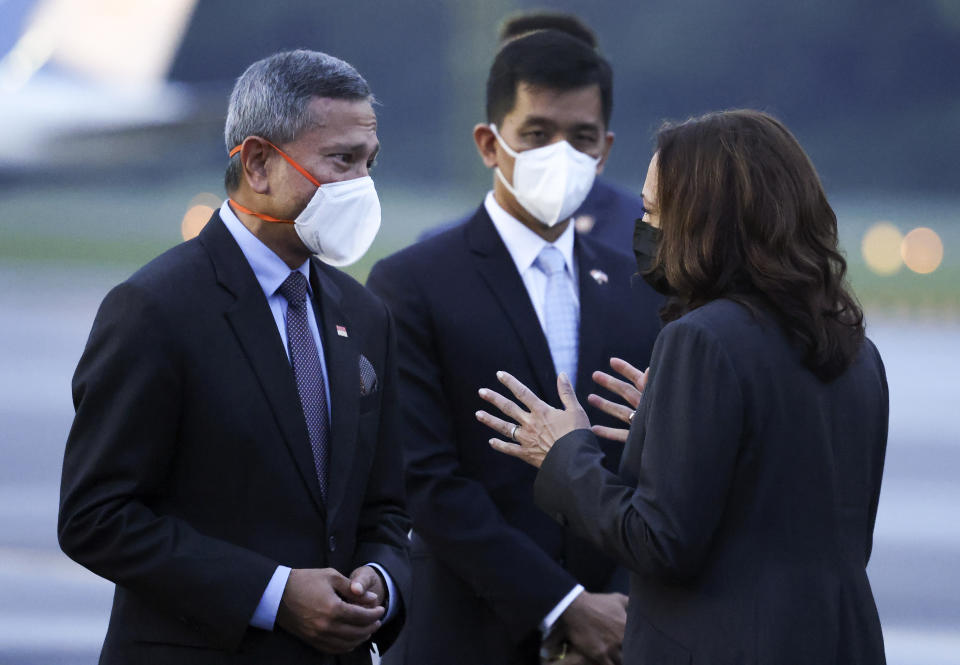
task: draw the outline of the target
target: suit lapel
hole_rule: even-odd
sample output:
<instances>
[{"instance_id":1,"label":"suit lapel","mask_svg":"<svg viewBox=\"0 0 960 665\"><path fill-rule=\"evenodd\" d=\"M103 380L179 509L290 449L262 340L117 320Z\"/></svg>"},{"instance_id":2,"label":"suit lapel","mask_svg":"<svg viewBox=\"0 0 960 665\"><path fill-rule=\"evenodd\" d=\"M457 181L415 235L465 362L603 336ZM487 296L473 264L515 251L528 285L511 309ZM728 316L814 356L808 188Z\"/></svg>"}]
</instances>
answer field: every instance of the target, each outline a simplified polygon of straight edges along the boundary
<instances>
[{"instance_id":1,"label":"suit lapel","mask_svg":"<svg viewBox=\"0 0 960 665\"><path fill-rule=\"evenodd\" d=\"M575 241L575 257L577 262L580 310L579 321L578 364L576 383L578 395L582 401L593 389L592 373L596 370L608 370L608 359L604 357L605 353L604 335L604 321L609 319L605 316L608 307L614 306L611 300L613 291L609 288L609 283L602 281L608 276L601 270L596 253L578 236Z\"/></svg>"},{"instance_id":2,"label":"suit lapel","mask_svg":"<svg viewBox=\"0 0 960 665\"><path fill-rule=\"evenodd\" d=\"M538 384L530 387L547 402L557 403L556 379L555 372L547 341L522 279L513 260L482 205L466 227L467 241L473 255L477 269L501 305L506 320L510 322L522 344Z\"/></svg>"},{"instance_id":3,"label":"suit lapel","mask_svg":"<svg viewBox=\"0 0 960 665\"><path fill-rule=\"evenodd\" d=\"M260 384L285 443L313 499L321 513L325 510L319 488L307 431L292 370L270 309L262 290L249 264L216 212L199 237L211 257L219 283L236 297L235 301L224 313Z\"/></svg>"},{"instance_id":4,"label":"suit lapel","mask_svg":"<svg viewBox=\"0 0 960 665\"><path fill-rule=\"evenodd\" d=\"M329 466L329 487L327 500L328 524L334 525L337 509L341 505L356 452L359 415L360 382L359 363L360 350L355 336L360 333L352 326L343 309L340 289L326 273L326 268L316 260L311 260L311 279L318 324L321 331L328 378L331 404L331 438ZM338 331L339 325L346 335Z\"/></svg>"}]
</instances>

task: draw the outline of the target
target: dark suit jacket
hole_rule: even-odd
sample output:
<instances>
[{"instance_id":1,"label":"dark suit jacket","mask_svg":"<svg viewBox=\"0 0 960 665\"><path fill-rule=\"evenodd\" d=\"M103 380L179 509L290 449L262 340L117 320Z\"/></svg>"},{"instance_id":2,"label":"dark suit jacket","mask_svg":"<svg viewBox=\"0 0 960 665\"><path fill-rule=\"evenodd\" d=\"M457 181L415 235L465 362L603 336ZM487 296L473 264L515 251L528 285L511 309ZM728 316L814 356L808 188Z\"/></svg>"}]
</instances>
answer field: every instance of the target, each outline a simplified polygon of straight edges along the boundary
<instances>
[{"instance_id":1,"label":"dark suit jacket","mask_svg":"<svg viewBox=\"0 0 960 665\"><path fill-rule=\"evenodd\" d=\"M560 439L546 457L535 484L536 504L632 570L624 663L740 665L875 665L885 661L878 615L865 570L870 554L886 445L888 394L883 366L873 343L865 341L854 364L834 382L824 384L802 365L802 354L766 315L753 316L742 306L723 299L699 308L665 327L655 345L646 394L634 420L619 475L601 467L602 455L590 430L577 430Z\"/></svg>"},{"instance_id":2,"label":"dark suit jacket","mask_svg":"<svg viewBox=\"0 0 960 665\"><path fill-rule=\"evenodd\" d=\"M585 200L574 214L575 226L579 235L587 236L620 253L632 257L632 240L636 220L642 213L642 200L631 192L598 177L595 181ZM471 219L472 214L463 218L426 230L420 235L419 240L425 240L446 230L465 223Z\"/></svg>"},{"instance_id":3,"label":"dark suit jacket","mask_svg":"<svg viewBox=\"0 0 960 665\"><path fill-rule=\"evenodd\" d=\"M234 239L216 213L199 236L161 255L106 295L73 380L76 414L64 457L59 526L60 543L67 555L117 585L101 663L317 663L318 654L279 628L270 633L247 626L276 565L335 568L346 574L368 561L384 565L406 597L409 574L397 428L394 342L391 319L382 303L347 276L314 260L310 272L329 376L332 410L330 486L326 505L321 498L294 377L262 289ZM360 353L373 365L383 388L361 396ZM382 649L392 641L403 621L403 613L374 636ZM338 662L370 662L365 647ZM336 335L336 325L345 326L350 337Z\"/></svg>"},{"instance_id":4,"label":"dark suit jacket","mask_svg":"<svg viewBox=\"0 0 960 665\"><path fill-rule=\"evenodd\" d=\"M547 342L518 270L482 205L468 223L416 244L376 264L367 285L385 300L397 321L404 451L406 456L408 502L414 523L413 549L414 589L404 641L409 665L527 662L536 661L539 622L580 581L591 591L603 591L611 581L614 564L539 512L532 503L533 469L492 450L487 443L492 433L473 416L484 404L477 395L479 387L496 387L496 370L507 370L559 406L555 374ZM580 236L574 245L579 274L580 333L577 387L581 399L596 388L590 377L594 369L609 369L608 360L614 354L644 368L659 328L659 297L643 283L636 291L629 286L634 262ZM616 465L621 446L610 444L607 463Z\"/></svg>"}]
</instances>

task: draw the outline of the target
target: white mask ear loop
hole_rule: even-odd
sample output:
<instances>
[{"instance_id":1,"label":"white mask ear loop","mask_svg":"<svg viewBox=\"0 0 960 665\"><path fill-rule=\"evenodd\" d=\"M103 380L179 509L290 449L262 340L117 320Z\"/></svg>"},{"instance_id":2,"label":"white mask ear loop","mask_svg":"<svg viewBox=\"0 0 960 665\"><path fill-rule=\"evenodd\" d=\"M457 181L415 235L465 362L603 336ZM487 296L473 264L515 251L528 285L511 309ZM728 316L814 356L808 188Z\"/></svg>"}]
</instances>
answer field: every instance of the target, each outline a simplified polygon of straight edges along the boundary
<instances>
[{"instance_id":1,"label":"white mask ear loop","mask_svg":"<svg viewBox=\"0 0 960 665\"><path fill-rule=\"evenodd\" d=\"M498 131L495 123L490 123L490 127L495 137L502 148L515 160L519 157L519 153L513 150L500 135ZM501 182L512 195L517 199L517 192L511 183L508 182L498 165L495 169L495 173Z\"/></svg>"},{"instance_id":2,"label":"white mask ear loop","mask_svg":"<svg viewBox=\"0 0 960 665\"><path fill-rule=\"evenodd\" d=\"M515 159L519 156L519 153L513 150L502 138L498 131L495 123L492 123L489 125L494 135L501 146L509 155Z\"/></svg>"}]
</instances>

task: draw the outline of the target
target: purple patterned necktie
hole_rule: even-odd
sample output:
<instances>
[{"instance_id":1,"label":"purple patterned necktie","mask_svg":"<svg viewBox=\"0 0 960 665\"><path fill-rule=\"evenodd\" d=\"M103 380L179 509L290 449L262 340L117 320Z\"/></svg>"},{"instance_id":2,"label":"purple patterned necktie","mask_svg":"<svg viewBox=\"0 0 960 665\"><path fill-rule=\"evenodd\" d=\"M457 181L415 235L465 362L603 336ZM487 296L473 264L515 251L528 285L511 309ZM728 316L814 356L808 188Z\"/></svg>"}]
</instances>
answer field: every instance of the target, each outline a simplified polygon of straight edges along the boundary
<instances>
[{"instance_id":1,"label":"purple patterned necktie","mask_svg":"<svg viewBox=\"0 0 960 665\"><path fill-rule=\"evenodd\" d=\"M322 497L326 500L329 439L328 413L324 378L317 347L309 326L307 312L308 301L306 277L298 271L292 271L277 290L288 302L285 320L290 358L305 419Z\"/></svg>"}]
</instances>

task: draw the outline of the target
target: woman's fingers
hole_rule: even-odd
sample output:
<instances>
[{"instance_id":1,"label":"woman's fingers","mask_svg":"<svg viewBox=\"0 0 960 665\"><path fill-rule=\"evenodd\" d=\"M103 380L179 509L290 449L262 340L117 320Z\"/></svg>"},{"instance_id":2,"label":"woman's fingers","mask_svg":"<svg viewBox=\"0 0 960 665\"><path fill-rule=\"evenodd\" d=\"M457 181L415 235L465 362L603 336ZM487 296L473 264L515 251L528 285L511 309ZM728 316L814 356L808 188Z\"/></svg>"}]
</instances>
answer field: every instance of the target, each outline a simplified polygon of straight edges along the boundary
<instances>
[{"instance_id":1,"label":"woman's fingers","mask_svg":"<svg viewBox=\"0 0 960 665\"><path fill-rule=\"evenodd\" d=\"M591 431L598 437L622 443L625 443L628 437L629 431L628 429L615 428L597 425L591 426Z\"/></svg>"},{"instance_id":2,"label":"woman's fingers","mask_svg":"<svg viewBox=\"0 0 960 665\"><path fill-rule=\"evenodd\" d=\"M517 444L495 438L489 440L491 447L498 451L514 457L522 459L524 458L522 446Z\"/></svg>"},{"instance_id":3,"label":"woman's fingers","mask_svg":"<svg viewBox=\"0 0 960 665\"><path fill-rule=\"evenodd\" d=\"M588 397L588 403L594 407L628 424L631 422L631 417L635 410L622 404L616 403L591 393Z\"/></svg>"},{"instance_id":4,"label":"woman's fingers","mask_svg":"<svg viewBox=\"0 0 960 665\"><path fill-rule=\"evenodd\" d=\"M478 391L480 397L494 406L502 412L507 417L519 423L528 414L515 403L497 392L486 388L482 388Z\"/></svg>"},{"instance_id":5,"label":"woman's fingers","mask_svg":"<svg viewBox=\"0 0 960 665\"><path fill-rule=\"evenodd\" d=\"M550 407L521 382L507 372L503 371L497 371L497 378L504 386L508 388L515 397L532 412Z\"/></svg>"},{"instance_id":6,"label":"woman's fingers","mask_svg":"<svg viewBox=\"0 0 960 665\"><path fill-rule=\"evenodd\" d=\"M594 382L616 394L623 399L635 409L639 404L643 393L631 384L616 378L602 371L595 371L592 375Z\"/></svg>"},{"instance_id":7,"label":"woman's fingers","mask_svg":"<svg viewBox=\"0 0 960 665\"><path fill-rule=\"evenodd\" d=\"M517 425L516 423L508 422L481 410L476 412L476 417L478 421L492 429L499 434L510 439L514 429Z\"/></svg>"},{"instance_id":8,"label":"woman's fingers","mask_svg":"<svg viewBox=\"0 0 960 665\"><path fill-rule=\"evenodd\" d=\"M642 392L645 385L646 379L646 372L641 370L624 360L613 356L610 360L610 365L612 369L623 376Z\"/></svg>"}]
</instances>

